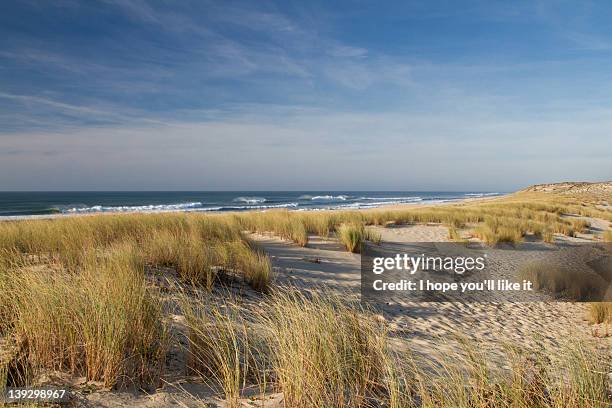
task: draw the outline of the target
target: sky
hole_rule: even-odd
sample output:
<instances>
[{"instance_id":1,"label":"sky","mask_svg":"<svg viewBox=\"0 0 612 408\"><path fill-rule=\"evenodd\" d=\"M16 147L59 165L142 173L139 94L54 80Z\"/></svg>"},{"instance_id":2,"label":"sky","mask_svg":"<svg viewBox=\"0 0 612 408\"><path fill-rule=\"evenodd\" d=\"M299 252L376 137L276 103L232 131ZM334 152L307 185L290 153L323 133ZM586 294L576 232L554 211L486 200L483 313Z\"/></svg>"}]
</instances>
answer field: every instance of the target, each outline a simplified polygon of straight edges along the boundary
<instances>
[{"instance_id":1,"label":"sky","mask_svg":"<svg viewBox=\"0 0 612 408\"><path fill-rule=\"evenodd\" d=\"M612 180L612 3L583 1L387 1L171 1L123 0L89 1L63 0L53 1L0 1L0 190L385 190L512 191L531 184L569 180L591 181Z\"/></svg>"}]
</instances>

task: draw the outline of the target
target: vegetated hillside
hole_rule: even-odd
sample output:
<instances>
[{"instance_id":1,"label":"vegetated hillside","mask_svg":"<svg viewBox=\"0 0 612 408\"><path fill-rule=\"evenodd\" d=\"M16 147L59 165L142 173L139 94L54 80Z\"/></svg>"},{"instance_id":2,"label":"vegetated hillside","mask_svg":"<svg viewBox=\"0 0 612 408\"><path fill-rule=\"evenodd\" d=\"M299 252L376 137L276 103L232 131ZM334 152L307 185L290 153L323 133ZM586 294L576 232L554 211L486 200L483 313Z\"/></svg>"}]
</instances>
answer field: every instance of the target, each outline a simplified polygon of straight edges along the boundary
<instances>
[{"instance_id":1,"label":"vegetated hillside","mask_svg":"<svg viewBox=\"0 0 612 408\"><path fill-rule=\"evenodd\" d=\"M612 198L612 181L607 181L603 182L564 182L556 183L536 184L520 191L523 192L543 192L567 194L582 194L601 197L603 199L608 199Z\"/></svg>"}]
</instances>

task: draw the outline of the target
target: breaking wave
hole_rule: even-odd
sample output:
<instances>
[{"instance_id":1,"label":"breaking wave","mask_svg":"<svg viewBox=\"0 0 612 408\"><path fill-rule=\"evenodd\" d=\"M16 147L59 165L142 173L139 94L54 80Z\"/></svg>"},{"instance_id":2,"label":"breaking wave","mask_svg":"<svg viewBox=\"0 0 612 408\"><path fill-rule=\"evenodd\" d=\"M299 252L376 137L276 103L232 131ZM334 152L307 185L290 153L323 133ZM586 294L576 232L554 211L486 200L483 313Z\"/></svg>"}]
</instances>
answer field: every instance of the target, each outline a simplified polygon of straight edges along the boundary
<instances>
[{"instance_id":1,"label":"breaking wave","mask_svg":"<svg viewBox=\"0 0 612 408\"><path fill-rule=\"evenodd\" d=\"M502 193L492 192L490 193L465 193L464 196L471 197L479 197L494 196L499 195Z\"/></svg>"},{"instance_id":2,"label":"breaking wave","mask_svg":"<svg viewBox=\"0 0 612 408\"><path fill-rule=\"evenodd\" d=\"M260 197L241 197L233 198L233 202L241 202L249 204L258 204L263 203L267 201L266 198Z\"/></svg>"},{"instance_id":3,"label":"breaking wave","mask_svg":"<svg viewBox=\"0 0 612 408\"><path fill-rule=\"evenodd\" d=\"M234 211L259 209L290 208L298 207L298 203L293 202L281 204L259 205L233 205L210 207L204 207L201 202L193 202L191 203L151 205L131 206L104 206L98 205L86 207L75 207L63 209L61 213L89 213L112 212L159 212L180 211L195 212Z\"/></svg>"},{"instance_id":4,"label":"breaking wave","mask_svg":"<svg viewBox=\"0 0 612 408\"><path fill-rule=\"evenodd\" d=\"M259 209L263 210L267 209L284 208L294 208L299 206L299 204L294 202L282 204L258 205L254 205L232 206L226 206L208 207L196 209L191 211L205 212L222 211L231 211L250 210Z\"/></svg>"},{"instance_id":5,"label":"breaking wave","mask_svg":"<svg viewBox=\"0 0 612 408\"><path fill-rule=\"evenodd\" d=\"M168 204L129 206L104 206L100 205L79 207L66 208L61 210L62 213L86 213L109 212L148 212L171 211L187 210L202 207L202 202L190 202L188 203Z\"/></svg>"},{"instance_id":6,"label":"breaking wave","mask_svg":"<svg viewBox=\"0 0 612 408\"><path fill-rule=\"evenodd\" d=\"M344 201L348 199L348 196L344 195L332 196L334 195L321 195L319 196L313 196L309 199L315 201ZM301 196L304 197L306 196Z\"/></svg>"},{"instance_id":7,"label":"breaking wave","mask_svg":"<svg viewBox=\"0 0 612 408\"><path fill-rule=\"evenodd\" d=\"M384 202L386 203L390 201L393 202L399 202L397 203L406 202L411 202L420 201L424 200L421 197L417 196L409 196L405 197L361 197L357 200L376 201Z\"/></svg>"}]
</instances>

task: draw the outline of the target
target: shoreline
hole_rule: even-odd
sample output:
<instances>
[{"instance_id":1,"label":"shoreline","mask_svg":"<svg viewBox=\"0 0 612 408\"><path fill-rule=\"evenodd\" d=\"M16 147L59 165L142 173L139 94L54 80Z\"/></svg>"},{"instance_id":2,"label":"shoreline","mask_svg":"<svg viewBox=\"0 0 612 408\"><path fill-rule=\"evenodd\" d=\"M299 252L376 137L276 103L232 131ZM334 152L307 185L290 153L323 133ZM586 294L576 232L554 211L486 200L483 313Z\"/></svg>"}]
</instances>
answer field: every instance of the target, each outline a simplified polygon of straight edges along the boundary
<instances>
[{"instance_id":1,"label":"shoreline","mask_svg":"<svg viewBox=\"0 0 612 408\"><path fill-rule=\"evenodd\" d=\"M161 210L139 211L105 211L85 213L29 214L31 215L22 215L0 216L0 222L38 220L44 220L59 219L72 217L109 215L148 214L169 214L186 213L229 214L241 213L264 212L281 209L277 208L259 209L255 208L253 209L245 209L240 211L232 210L225 211L197 210L190 209L184 210ZM509 193L502 193L493 196L469 197L459 199L435 200L426 203L420 202L396 204L398 203L382 204L377 206L366 208L306 208L298 209L286 208L287 211L294 212L344 211L373 211L382 209L391 210L397 210L421 208L468 203L483 201L489 201L507 197L515 193L514 191Z\"/></svg>"}]
</instances>

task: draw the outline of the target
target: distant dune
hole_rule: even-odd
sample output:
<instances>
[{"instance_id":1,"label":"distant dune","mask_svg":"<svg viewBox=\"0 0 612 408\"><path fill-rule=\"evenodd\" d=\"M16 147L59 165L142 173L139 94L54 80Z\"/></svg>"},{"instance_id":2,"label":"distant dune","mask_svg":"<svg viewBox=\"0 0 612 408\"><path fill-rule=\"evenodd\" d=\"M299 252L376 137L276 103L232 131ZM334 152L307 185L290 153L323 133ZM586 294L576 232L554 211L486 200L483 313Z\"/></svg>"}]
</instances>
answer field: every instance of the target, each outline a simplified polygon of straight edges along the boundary
<instances>
[{"instance_id":1,"label":"distant dune","mask_svg":"<svg viewBox=\"0 0 612 408\"><path fill-rule=\"evenodd\" d=\"M558 183L536 184L520 191L524 192L545 192L579 194L590 194L607 196L612 195L612 181L606 181L602 182L562 182Z\"/></svg>"}]
</instances>

